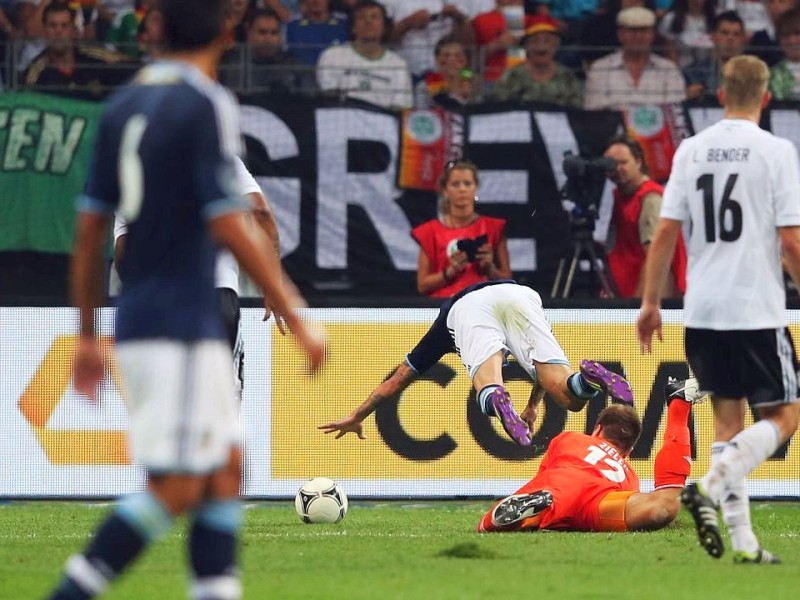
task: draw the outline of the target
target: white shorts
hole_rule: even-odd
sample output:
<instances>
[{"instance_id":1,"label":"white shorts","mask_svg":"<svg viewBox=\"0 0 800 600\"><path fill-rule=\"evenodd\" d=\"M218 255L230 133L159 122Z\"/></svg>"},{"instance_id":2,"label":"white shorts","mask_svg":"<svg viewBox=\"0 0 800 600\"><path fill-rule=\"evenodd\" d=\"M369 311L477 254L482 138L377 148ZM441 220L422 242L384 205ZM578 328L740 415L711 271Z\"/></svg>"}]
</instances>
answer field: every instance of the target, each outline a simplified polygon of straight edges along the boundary
<instances>
[{"instance_id":1,"label":"white shorts","mask_svg":"<svg viewBox=\"0 0 800 600\"><path fill-rule=\"evenodd\" d=\"M125 386L130 424L131 451L135 460L153 473L208 474L227 464L231 449L239 444L239 416L234 384L232 356L227 342L222 340L203 340L191 343L174 340L155 339L119 342L116 350Z\"/></svg>"},{"instance_id":2,"label":"white shorts","mask_svg":"<svg viewBox=\"0 0 800 600\"><path fill-rule=\"evenodd\" d=\"M544 314L540 295L529 287L513 284L498 284L484 287L469 293L454 303L447 317L447 325L462 360L472 379L479 367L491 356L501 350L511 354L532 379L536 382L535 362L570 364L563 350L553 334L551 327Z\"/></svg>"}]
</instances>

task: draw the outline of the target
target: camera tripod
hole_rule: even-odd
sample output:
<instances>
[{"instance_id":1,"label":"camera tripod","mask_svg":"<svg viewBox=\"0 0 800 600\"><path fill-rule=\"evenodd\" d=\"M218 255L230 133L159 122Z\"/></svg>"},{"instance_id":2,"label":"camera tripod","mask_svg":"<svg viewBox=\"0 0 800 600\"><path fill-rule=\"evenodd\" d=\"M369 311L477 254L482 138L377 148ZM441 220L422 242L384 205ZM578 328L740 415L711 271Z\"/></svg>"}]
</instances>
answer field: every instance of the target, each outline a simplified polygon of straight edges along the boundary
<instances>
[{"instance_id":1,"label":"camera tripod","mask_svg":"<svg viewBox=\"0 0 800 600\"><path fill-rule=\"evenodd\" d=\"M591 265L590 269L596 277L606 298L614 298L618 296L615 284L609 277L609 268L605 252L601 249L599 253L593 238L593 223L588 226L578 226L573 231L572 251L570 263L567 268L567 256L562 257L559 262L550 298L569 298L580 258L585 254L590 259ZM561 284L565 269L567 269L566 278L562 289Z\"/></svg>"}]
</instances>

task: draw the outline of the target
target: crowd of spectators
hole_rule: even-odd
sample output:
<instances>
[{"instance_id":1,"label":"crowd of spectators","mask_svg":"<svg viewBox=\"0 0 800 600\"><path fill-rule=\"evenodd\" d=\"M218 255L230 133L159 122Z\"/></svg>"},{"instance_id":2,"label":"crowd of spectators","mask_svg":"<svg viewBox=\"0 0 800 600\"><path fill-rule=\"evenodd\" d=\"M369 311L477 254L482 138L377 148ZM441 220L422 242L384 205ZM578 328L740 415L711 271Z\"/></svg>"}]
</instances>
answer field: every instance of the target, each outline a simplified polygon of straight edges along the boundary
<instances>
[{"instance_id":1,"label":"crowd of spectators","mask_svg":"<svg viewBox=\"0 0 800 600\"><path fill-rule=\"evenodd\" d=\"M238 91L332 95L353 98L391 108L455 106L490 100L533 101L590 109L611 109L700 98L713 99L722 64L739 53L754 53L772 66L771 89L778 99L800 98L800 38L796 0L410 0L230 0L236 38L220 72L223 83ZM32 88L98 97L131 76L140 65L158 56L161 32L156 0L0 0L0 89Z\"/></svg>"},{"instance_id":2,"label":"crowd of spectators","mask_svg":"<svg viewBox=\"0 0 800 600\"><path fill-rule=\"evenodd\" d=\"M579 108L583 106L583 84L572 70L557 61L556 57L561 41L561 31L556 20L549 16L534 16L520 43L526 54L526 60L505 70L489 95L499 100L518 101L538 101Z\"/></svg>"},{"instance_id":3,"label":"crowd of spectators","mask_svg":"<svg viewBox=\"0 0 800 600\"><path fill-rule=\"evenodd\" d=\"M723 65L738 54L756 54L771 66L769 87L775 99L800 101L800 0L427 0L230 0L230 16L234 32L218 73L221 82L235 91L354 99L389 109L442 107L452 109L479 102L535 102L586 110L620 110L636 106L696 100L715 102ZM162 56L164 31L157 0L0 0L0 89L29 89L97 100L134 75L139 67ZM511 275L503 225L475 212L478 171L470 162L448 167L438 189L443 203L439 217L413 230L420 247L418 289L425 295L446 297L465 282ZM641 150L634 141L624 138L610 142L605 155L618 165L610 176L616 188L607 248L610 270L623 298L640 294L640 272L660 200L660 186L648 178ZM474 257L452 249L455 239L481 240ZM680 257L676 255L675 276L668 296L683 292Z\"/></svg>"}]
</instances>

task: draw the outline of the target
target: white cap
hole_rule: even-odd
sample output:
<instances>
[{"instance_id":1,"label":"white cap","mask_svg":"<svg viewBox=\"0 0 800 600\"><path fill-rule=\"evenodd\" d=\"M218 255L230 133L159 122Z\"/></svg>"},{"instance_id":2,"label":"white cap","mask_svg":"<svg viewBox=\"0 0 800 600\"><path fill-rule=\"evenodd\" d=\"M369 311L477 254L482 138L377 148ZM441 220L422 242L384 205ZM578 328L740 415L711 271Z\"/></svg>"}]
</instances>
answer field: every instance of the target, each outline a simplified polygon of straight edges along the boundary
<instances>
[{"instance_id":1,"label":"white cap","mask_svg":"<svg viewBox=\"0 0 800 600\"><path fill-rule=\"evenodd\" d=\"M619 12L616 21L617 26L631 28L646 28L655 26L656 18L655 13L650 9L643 7L629 7Z\"/></svg>"}]
</instances>

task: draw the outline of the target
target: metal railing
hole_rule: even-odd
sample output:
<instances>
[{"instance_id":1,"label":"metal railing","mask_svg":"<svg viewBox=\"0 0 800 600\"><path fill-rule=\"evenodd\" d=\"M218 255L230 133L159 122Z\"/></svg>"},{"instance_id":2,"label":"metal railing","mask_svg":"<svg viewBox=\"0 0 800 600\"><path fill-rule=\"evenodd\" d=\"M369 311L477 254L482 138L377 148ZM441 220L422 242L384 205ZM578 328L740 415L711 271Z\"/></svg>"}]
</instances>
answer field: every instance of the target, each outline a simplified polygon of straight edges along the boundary
<instances>
[{"instance_id":1,"label":"metal railing","mask_svg":"<svg viewBox=\"0 0 800 600\"><path fill-rule=\"evenodd\" d=\"M311 96L326 96L343 97L358 90L321 90L317 82L317 70L316 66L299 63L270 64L259 60L249 45L239 44L228 52L220 67L220 81L234 91L240 93L259 92L290 93ZM26 45L32 41L18 39L0 43L0 74L4 90L35 89L41 91L87 96L86 89L80 86L39 85L29 86L24 82L25 70L30 62L30 56L26 56ZM85 71L98 71L98 83L91 86L88 96L100 98L119 84L119 73L114 76L107 75L119 70L131 77L146 61L135 45L119 45L120 57L126 57L114 64L83 64L79 67ZM615 47L563 46L556 58L576 75L580 81L584 81L588 62L585 57L594 57L603 52L609 53L619 49ZM469 67L474 76L472 96L470 100L474 102L491 99L492 82L485 81L483 68L485 56L480 48L472 48L469 53L470 59ZM88 47L101 47L113 50L111 46L89 41L79 42ZM779 49L775 49L776 57L783 55ZM654 48L657 53L664 49Z\"/></svg>"}]
</instances>

